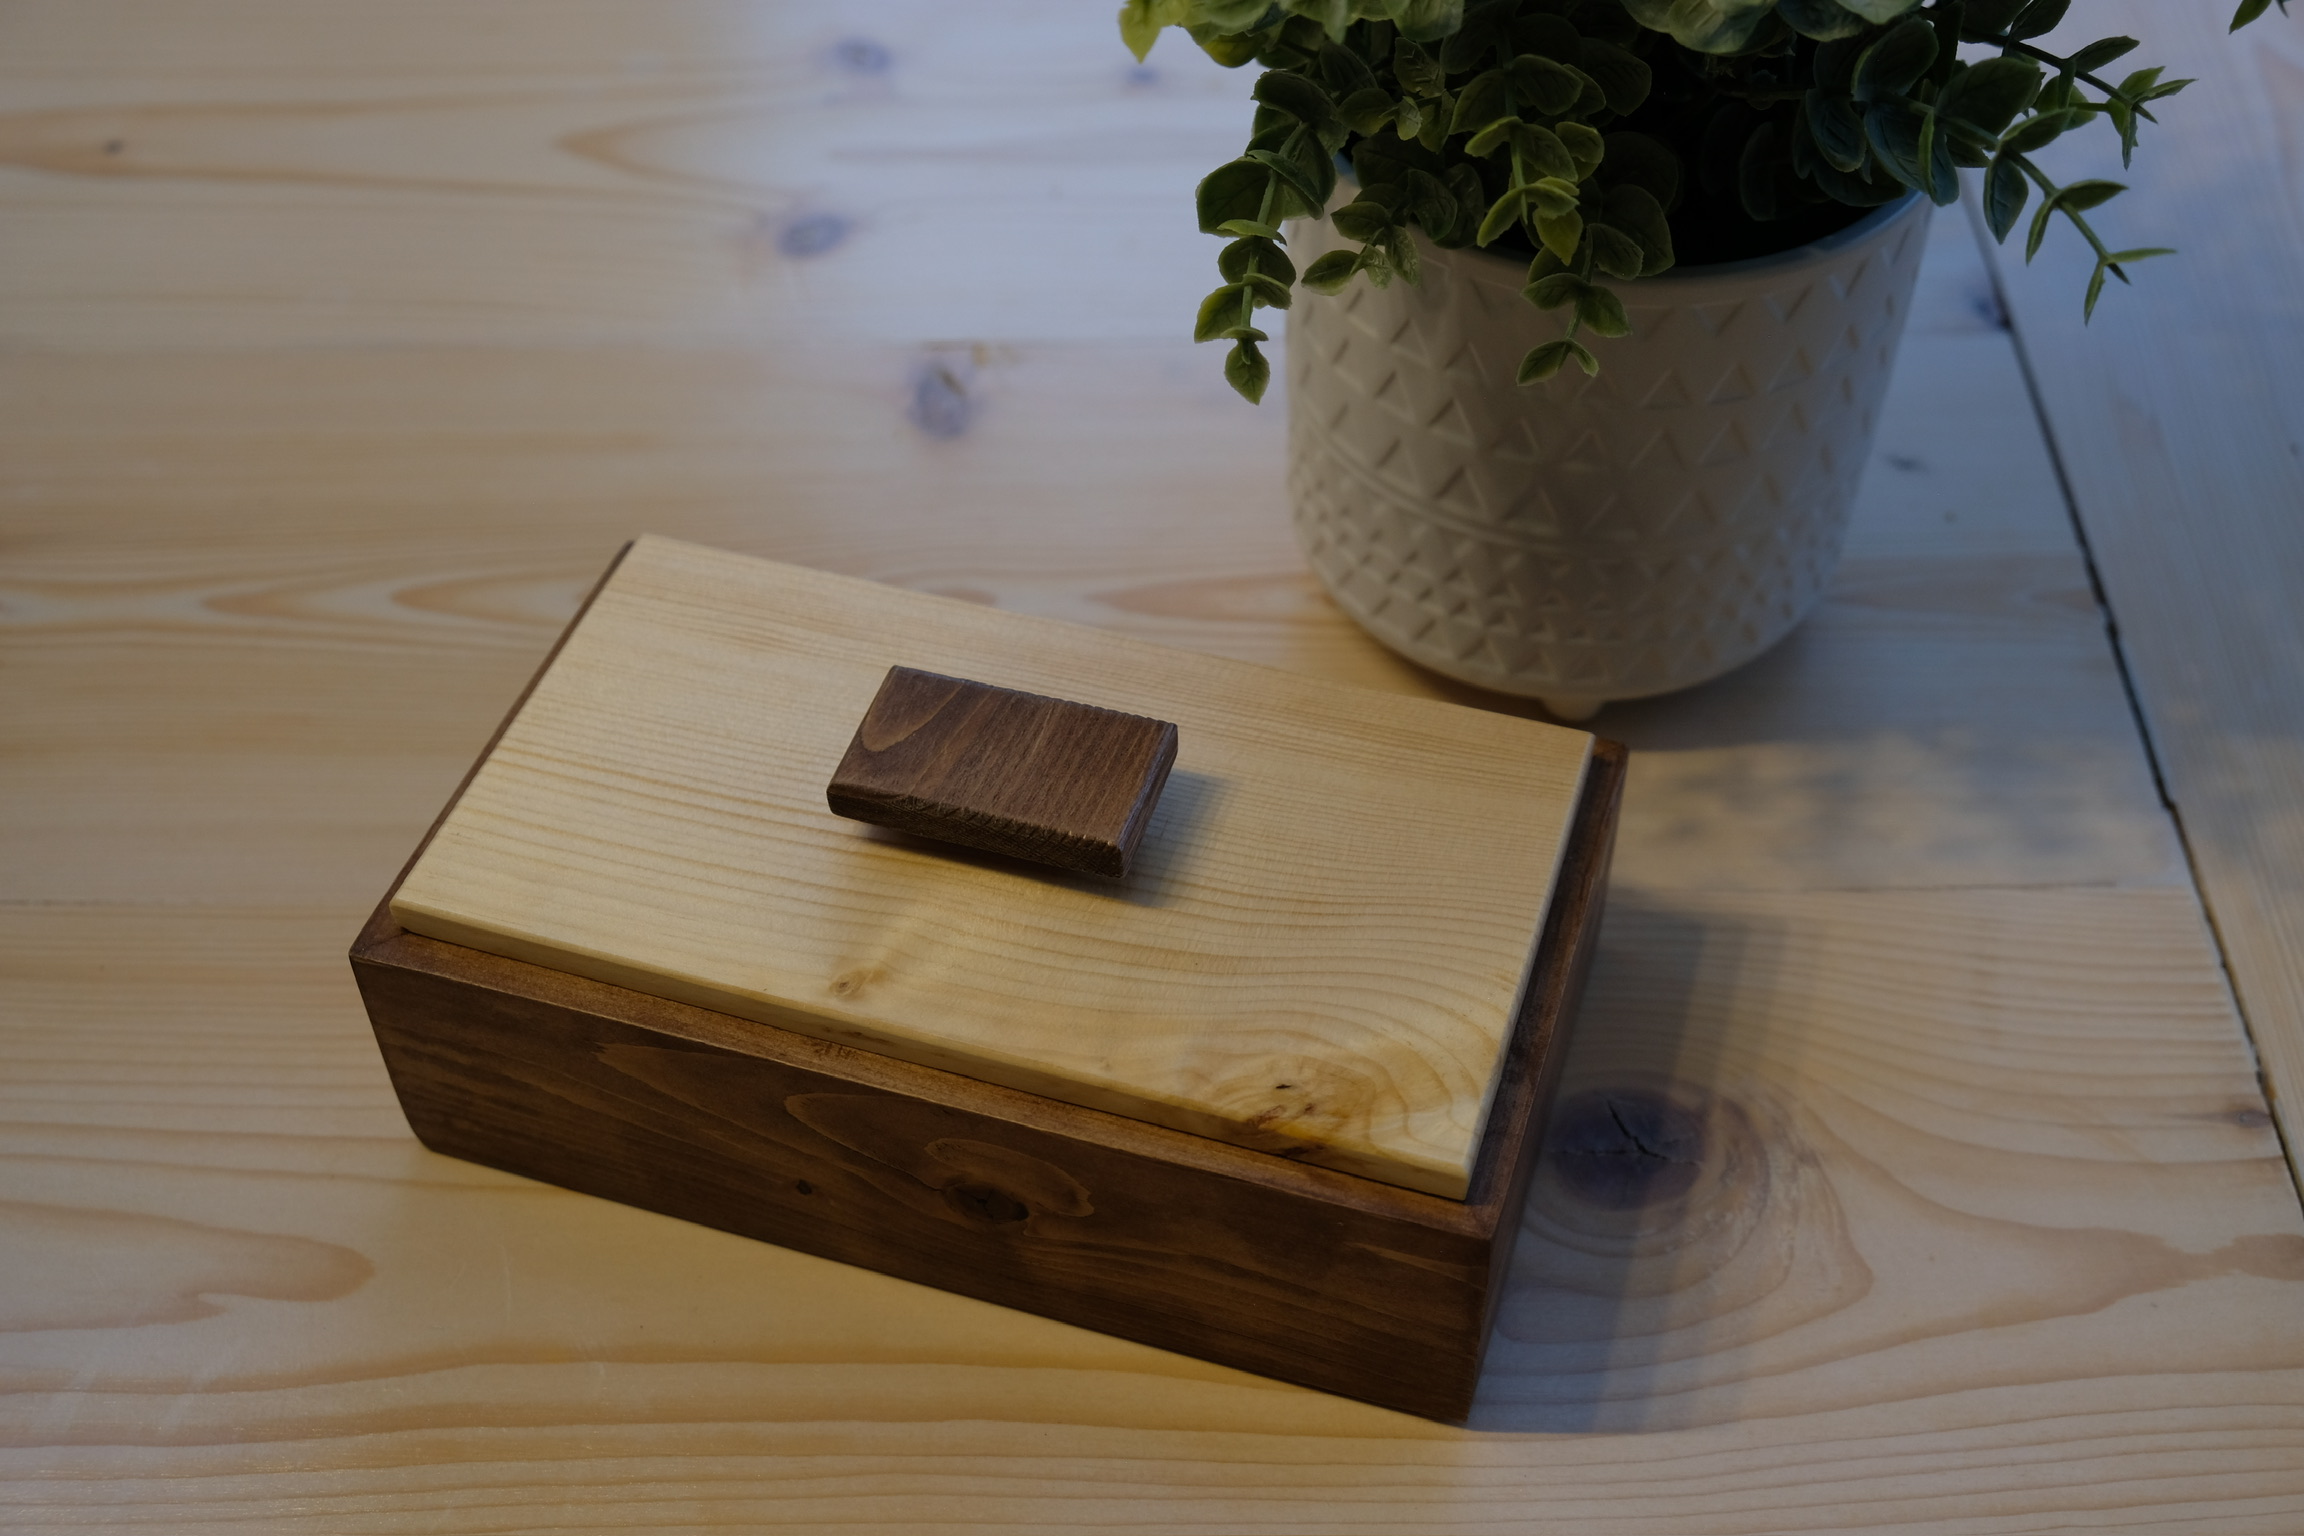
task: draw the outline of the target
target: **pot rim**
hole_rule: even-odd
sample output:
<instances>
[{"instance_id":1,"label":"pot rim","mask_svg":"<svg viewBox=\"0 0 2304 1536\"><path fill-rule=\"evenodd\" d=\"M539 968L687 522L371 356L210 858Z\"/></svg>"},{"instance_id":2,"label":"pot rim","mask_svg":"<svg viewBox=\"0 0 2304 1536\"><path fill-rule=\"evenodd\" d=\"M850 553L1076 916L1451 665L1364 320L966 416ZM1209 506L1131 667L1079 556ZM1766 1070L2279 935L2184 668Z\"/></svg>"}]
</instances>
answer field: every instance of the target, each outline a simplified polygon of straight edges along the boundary
<instances>
[{"instance_id":1,"label":"pot rim","mask_svg":"<svg viewBox=\"0 0 2304 1536\"><path fill-rule=\"evenodd\" d=\"M1795 275L1805 266L1825 264L1850 247L1873 240L1919 208L1935 206L1917 191L1908 191L1898 199L1875 207L1843 229L1784 251L1722 263L1674 267L1656 276L1608 280L1631 303L1635 294L1663 296L1671 287L1692 288L1717 281L1741 285L1748 279ZM1513 272L1512 287L1520 287L1521 260L1477 247L1437 248L1419 231L1414 234L1423 260L1447 263L1462 260Z\"/></svg>"},{"instance_id":2,"label":"pot rim","mask_svg":"<svg viewBox=\"0 0 2304 1536\"><path fill-rule=\"evenodd\" d=\"M1735 278L1794 270L1803 265L1827 260L1850 247L1871 239L1912 211L1914 205L1929 202L1919 192L1909 190L1898 199L1877 206L1846 227L1802 245L1771 254L1718 263L1674 267L1659 275L1631 280L1626 286L1645 288L1682 282L1693 283L1719 278Z\"/></svg>"}]
</instances>

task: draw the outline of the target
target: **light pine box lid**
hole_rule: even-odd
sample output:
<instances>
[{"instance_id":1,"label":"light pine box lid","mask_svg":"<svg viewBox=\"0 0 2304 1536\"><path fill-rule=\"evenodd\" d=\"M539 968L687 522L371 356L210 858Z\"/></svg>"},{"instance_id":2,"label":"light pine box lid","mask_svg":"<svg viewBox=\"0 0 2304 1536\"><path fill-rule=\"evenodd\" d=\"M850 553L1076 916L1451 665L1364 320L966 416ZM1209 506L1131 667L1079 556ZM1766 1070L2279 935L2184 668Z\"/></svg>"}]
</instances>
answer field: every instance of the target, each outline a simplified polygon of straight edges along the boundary
<instances>
[{"instance_id":1,"label":"light pine box lid","mask_svg":"<svg viewBox=\"0 0 2304 1536\"><path fill-rule=\"evenodd\" d=\"M406 930L990 1081L1453 1198L1463 1197L1591 748L1588 734L1448 704L1345 687L1086 629L657 538L630 547L391 902ZM1173 721L1181 732L1177 762L1128 880L1067 875L901 838L830 813L825 786L889 666L900 664Z\"/></svg>"}]
</instances>

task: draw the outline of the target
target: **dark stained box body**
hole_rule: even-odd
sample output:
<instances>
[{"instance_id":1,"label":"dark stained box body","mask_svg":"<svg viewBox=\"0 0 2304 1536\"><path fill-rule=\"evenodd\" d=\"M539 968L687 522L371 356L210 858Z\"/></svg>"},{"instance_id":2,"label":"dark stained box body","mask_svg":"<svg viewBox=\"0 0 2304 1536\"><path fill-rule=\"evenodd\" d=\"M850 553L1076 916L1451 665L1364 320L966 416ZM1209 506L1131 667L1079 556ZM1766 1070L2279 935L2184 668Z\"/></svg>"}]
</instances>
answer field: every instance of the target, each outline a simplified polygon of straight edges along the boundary
<instances>
[{"instance_id":1,"label":"dark stained box body","mask_svg":"<svg viewBox=\"0 0 2304 1536\"><path fill-rule=\"evenodd\" d=\"M1621 747L1594 748L1465 1201L1448 1199L1044 1097L405 931L383 904L352 948L352 966L410 1125L427 1147L566 1187L1296 1383L1447 1421L1467 1414L1540 1132L1596 933L1624 765Z\"/></svg>"}]
</instances>

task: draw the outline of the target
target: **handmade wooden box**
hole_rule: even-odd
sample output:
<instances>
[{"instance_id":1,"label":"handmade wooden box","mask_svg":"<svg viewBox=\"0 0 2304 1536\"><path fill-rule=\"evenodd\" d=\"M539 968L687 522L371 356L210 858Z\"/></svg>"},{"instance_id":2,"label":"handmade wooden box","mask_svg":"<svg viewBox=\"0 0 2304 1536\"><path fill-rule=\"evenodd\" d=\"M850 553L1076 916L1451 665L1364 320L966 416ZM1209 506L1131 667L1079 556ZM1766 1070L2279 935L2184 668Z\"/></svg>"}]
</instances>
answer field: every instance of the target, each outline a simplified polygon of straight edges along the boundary
<instances>
[{"instance_id":1,"label":"handmade wooden box","mask_svg":"<svg viewBox=\"0 0 2304 1536\"><path fill-rule=\"evenodd\" d=\"M1349 689L916 594L650 538L619 556L354 945L351 962L410 1125L434 1151L1433 1419L1465 1416L1599 916L1624 757L1611 743L1506 716ZM832 817L821 788L888 665L940 669L1176 722L1176 770L1128 881L1057 873L905 838Z\"/></svg>"}]
</instances>

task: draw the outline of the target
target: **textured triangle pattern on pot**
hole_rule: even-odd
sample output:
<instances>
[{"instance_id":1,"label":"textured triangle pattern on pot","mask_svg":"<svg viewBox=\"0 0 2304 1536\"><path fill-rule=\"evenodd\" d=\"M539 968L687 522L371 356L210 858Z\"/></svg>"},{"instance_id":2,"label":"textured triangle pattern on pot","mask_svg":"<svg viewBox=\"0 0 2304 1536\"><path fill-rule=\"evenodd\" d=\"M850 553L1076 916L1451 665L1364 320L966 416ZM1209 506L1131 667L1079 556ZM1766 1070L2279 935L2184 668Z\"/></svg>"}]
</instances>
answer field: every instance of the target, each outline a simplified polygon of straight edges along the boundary
<instances>
[{"instance_id":1,"label":"textured triangle pattern on pot","mask_svg":"<svg viewBox=\"0 0 2304 1536\"><path fill-rule=\"evenodd\" d=\"M1388 646L1444 674L1509 693L1627 699L1692 685L1746 662L1786 634L1816 601L1835 566L1925 243L1927 205L1914 202L1797 256L1713 273L1698 270L1620 285L1634 335L1600 344L1602 375L1590 380L1573 368L1531 389L1513 383L1522 354L1559 334L1559 319L1524 302L1520 264L1480 252L1424 249L1422 284L1354 285L1332 299L1306 294L1286 319L1291 415L1290 488L1300 538L1316 571L1342 606ZM1326 223L1293 227L1290 248L1301 265L1339 244Z\"/></svg>"}]
</instances>

